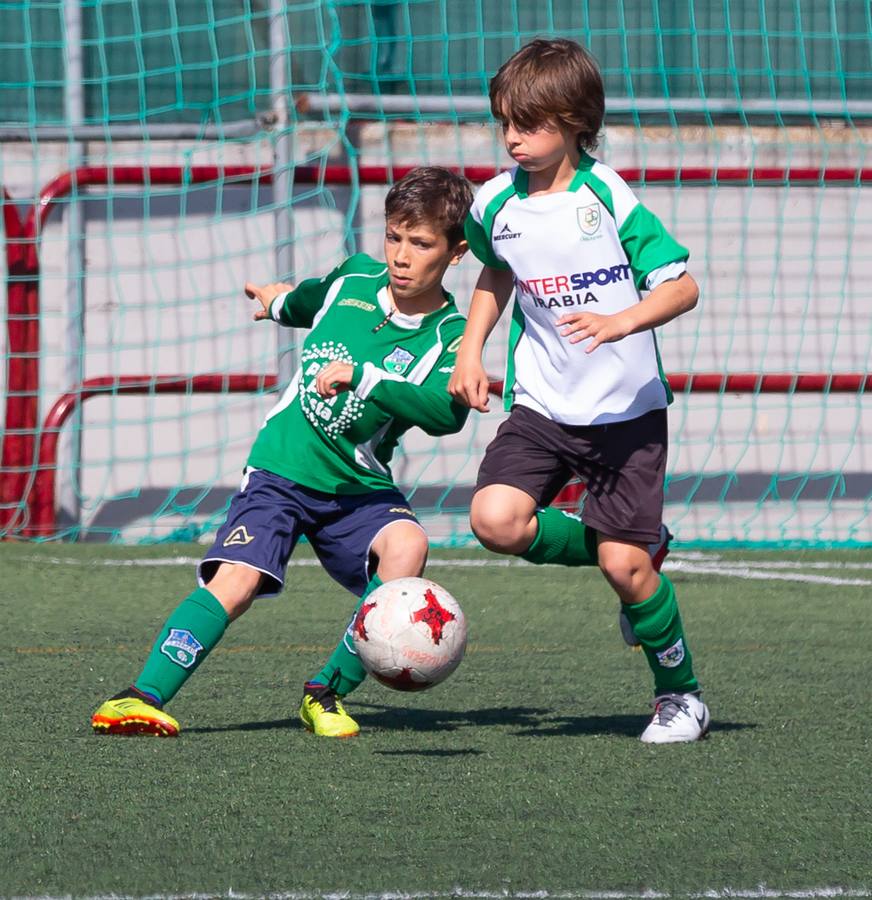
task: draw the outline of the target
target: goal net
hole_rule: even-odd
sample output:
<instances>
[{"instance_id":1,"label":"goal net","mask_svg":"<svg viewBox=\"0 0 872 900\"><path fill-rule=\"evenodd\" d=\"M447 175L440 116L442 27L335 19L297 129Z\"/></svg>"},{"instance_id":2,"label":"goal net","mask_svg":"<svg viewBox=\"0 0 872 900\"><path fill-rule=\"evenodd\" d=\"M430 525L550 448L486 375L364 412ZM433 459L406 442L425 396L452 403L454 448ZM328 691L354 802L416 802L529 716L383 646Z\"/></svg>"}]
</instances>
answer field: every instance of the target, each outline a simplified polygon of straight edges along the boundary
<instances>
[{"instance_id":1,"label":"goal net","mask_svg":"<svg viewBox=\"0 0 872 900\"><path fill-rule=\"evenodd\" d=\"M0 534L8 538L147 541L207 538L220 523L263 417L294 370L301 334L254 321L241 285L322 275L352 251L381 255L384 196L391 182L409 167L430 162L456 167L479 180L510 164L488 113L487 81L507 55L535 36L569 36L587 45L602 65L608 116L597 156L619 171L691 252L690 267L702 290L699 307L658 333L664 366L673 383L665 520L685 545L858 546L872 544L872 376L872 163L869 159L872 27L865 4L775 3L768 0L664 4L646 0L601 3L548 0L534 4L452 0L294 3L260 0L159 3L21 0L0 8L0 175L6 304L0 382L4 412L0 472ZM488 415L473 414L463 433L437 441L413 430L401 445L392 469L437 544L457 546L471 542L466 514L479 460L505 414L496 398ZM466 310L478 265L468 257L447 283ZM501 322L487 348L487 370L499 381L505 364L507 324ZM577 489L560 500L576 505Z\"/></svg>"}]
</instances>

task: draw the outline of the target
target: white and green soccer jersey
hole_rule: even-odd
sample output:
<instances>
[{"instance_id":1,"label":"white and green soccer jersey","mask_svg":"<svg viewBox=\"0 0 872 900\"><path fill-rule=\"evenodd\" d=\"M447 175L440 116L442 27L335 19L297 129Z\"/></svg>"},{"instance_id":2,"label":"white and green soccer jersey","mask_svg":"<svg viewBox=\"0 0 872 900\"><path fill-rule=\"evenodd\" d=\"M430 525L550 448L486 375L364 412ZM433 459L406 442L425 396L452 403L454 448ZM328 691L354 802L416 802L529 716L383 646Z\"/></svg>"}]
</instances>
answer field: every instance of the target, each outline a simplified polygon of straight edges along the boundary
<instances>
[{"instance_id":1,"label":"white and green soccer jersey","mask_svg":"<svg viewBox=\"0 0 872 900\"><path fill-rule=\"evenodd\" d=\"M528 174L519 168L498 175L479 188L466 224L466 237L475 255L486 265L512 270L516 290L505 384L506 409L514 403L527 406L557 422L572 425L602 424L633 419L672 400L662 369L653 330L631 335L617 342L600 345L591 355L584 352L587 341L574 344L560 335L555 323L562 314L585 311L606 315L617 313L640 301L640 291L682 274L689 251L670 236L657 217L641 204L619 174L585 154L567 191L528 196Z\"/></svg>"},{"instance_id":2,"label":"white and green soccer jersey","mask_svg":"<svg viewBox=\"0 0 872 900\"><path fill-rule=\"evenodd\" d=\"M432 435L444 435L461 430L469 410L454 402L446 390L465 323L448 293L443 308L422 316L406 316L393 310L386 290L389 282L386 265L363 254L353 256L324 278L303 281L294 291L278 296L270 307L271 316L281 324L310 329L301 347L301 366L277 405L269 412L250 453L248 465L273 472L312 489L337 494L357 494L395 487L389 465L400 435L415 425ZM326 400L314 390L317 372L334 360L354 365L353 389Z\"/></svg>"}]
</instances>

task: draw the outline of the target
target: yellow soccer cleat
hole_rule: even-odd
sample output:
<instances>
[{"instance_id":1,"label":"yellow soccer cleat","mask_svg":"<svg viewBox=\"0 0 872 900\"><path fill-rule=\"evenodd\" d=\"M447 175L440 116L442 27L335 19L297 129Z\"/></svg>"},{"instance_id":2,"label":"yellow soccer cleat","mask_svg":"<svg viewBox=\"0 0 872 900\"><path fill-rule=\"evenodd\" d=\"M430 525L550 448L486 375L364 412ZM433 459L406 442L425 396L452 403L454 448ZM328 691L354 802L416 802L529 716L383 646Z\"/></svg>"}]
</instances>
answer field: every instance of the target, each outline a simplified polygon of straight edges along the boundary
<instances>
[{"instance_id":1,"label":"yellow soccer cleat","mask_svg":"<svg viewBox=\"0 0 872 900\"><path fill-rule=\"evenodd\" d=\"M177 736L180 730L179 723L158 706L148 702L144 698L149 697L131 689L120 694L104 702L93 715L91 719L92 727L97 734L120 734L124 735L143 734L165 737Z\"/></svg>"},{"instance_id":2,"label":"yellow soccer cleat","mask_svg":"<svg viewBox=\"0 0 872 900\"><path fill-rule=\"evenodd\" d=\"M358 724L346 713L339 697L328 686L310 682L304 686L304 692L299 712L300 717L307 730L318 736L338 738L347 738L357 736L360 730Z\"/></svg>"}]
</instances>

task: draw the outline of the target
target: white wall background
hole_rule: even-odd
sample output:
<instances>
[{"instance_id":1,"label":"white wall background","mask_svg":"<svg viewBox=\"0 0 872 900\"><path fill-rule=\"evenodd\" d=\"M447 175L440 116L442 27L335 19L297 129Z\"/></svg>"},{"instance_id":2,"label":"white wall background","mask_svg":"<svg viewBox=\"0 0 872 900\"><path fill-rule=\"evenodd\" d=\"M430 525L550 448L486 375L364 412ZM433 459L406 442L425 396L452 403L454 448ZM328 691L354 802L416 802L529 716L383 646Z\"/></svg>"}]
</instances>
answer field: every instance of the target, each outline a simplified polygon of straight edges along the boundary
<instances>
[{"instance_id":1,"label":"white wall background","mask_svg":"<svg viewBox=\"0 0 872 900\"><path fill-rule=\"evenodd\" d=\"M872 187L648 186L639 195L691 249L691 270L703 286L699 309L662 330L661 349L666 371L868 372L872 347ZM105 203L103 190L90 190L85 208L85 377L105 375L276 371L277 328L250 320L254 305L243 297L242 283L275 280L273 197L265 191L256 204L245 187L227 191L217 209L215 191L153 191L145 206L132 189L116 188L116 203ZM100 399L85 403L82 435L81 510L83 526L128 540L165 536L186 522L220 514L218 500L196 503L209 488L236 485L252 439L274 396L216 396ZM751 482L751 473L872 473L870 399L853 396L696 396L679 396L671 409L670 473L684 475L735 473ZM611 166L866 166L864 139L849 129L699 129L610 129L598 154ZM805 498L723 503L716 500L668 504L666 519L680 540L872 540L869 496L830 502L806 489ZM361 163L505 164L495 132L487 126L394 125L364 125L357 136ZM55 210L41 238L41 419L65 389L66 338L71 319L67 218ZM503 416L495 399L489 416L473 415L464 433L436 443L422 434L410 433L393 469L400 483L422 487L472 485L480 456ZM323 274L344 257L343 235L348 189L299 185L293 207L296 278ZM267 141L210 146L161 143L88 145L89 159L112 164L265 164L272 160ZM0 145L0 181L14 198L29 198L68 164L63 145ZM363 188L354 225L359 231L358 249L380 256L384 187ZM331 132L302 128L296 137L295 157L344 162ZM436 541L464 540L468 529L460 512L426 520ZM447 281L464 311L479 267L469 258ZM488 349L488 371L501 376L506 330L503 322Z\"/></svg>"}]
</instances>

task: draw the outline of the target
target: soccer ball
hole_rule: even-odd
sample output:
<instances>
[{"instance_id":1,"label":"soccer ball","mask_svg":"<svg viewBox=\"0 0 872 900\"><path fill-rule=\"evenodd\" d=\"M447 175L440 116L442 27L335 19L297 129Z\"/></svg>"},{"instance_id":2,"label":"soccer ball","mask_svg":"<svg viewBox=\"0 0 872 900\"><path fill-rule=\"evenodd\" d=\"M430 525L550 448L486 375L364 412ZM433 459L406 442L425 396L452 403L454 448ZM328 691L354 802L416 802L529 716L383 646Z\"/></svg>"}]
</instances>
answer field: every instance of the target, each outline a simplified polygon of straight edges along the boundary
<instances>
[{"instance_id":1,"label":"soccer ball","mask_svg":"<svg viewBox=\"0 0 872 900\"><path fill-rule=\"evenodd\" d=\"M425 578L407 577L386 582L365 598L352 624L353 640L361 661L368 672L384 685L402 691L416 691L428 688L442 681L456 669L463 657L466 644L466 624L464 614L454 597L441 586Z\"/></svg>"}]
</instances>

